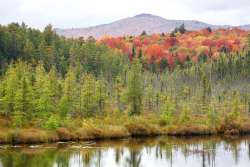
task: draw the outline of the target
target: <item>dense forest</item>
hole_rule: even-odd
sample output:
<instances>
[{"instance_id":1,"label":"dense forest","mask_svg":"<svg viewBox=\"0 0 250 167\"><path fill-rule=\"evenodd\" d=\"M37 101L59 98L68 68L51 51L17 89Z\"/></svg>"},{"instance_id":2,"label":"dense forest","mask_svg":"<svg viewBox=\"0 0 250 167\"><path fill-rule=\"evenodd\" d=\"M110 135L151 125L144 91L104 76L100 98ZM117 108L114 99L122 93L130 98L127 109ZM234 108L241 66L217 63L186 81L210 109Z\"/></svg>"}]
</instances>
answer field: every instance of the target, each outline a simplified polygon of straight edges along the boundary
<instances>
[{"instance_id":1,"label":"dense forest","mask_svg":"<svg viewBox=\"0 0 250 167\"><path fill-rule=\"evenodd\" d=\"M170 134L205 134L222 133L229 134L250 133L250 127L249 121L250 109L250 36L248 32L236 29L230 30L212 30L208 28L198 32L189 32L182 27L169 34L160 34L148 35L145 31L141 36L116 38L107 37L97 40L91 37L87 39L68 39L57 35L53 30L52 26L48 25L43 32L30 28L23 24L12 23L6 26L0 26L0 109L1 117L0 127L6 131L0 131L0 141L29 142L41 142L55 140L65 140L91 138L119 137L135 135Z\"/></svg>"}]
</instances>

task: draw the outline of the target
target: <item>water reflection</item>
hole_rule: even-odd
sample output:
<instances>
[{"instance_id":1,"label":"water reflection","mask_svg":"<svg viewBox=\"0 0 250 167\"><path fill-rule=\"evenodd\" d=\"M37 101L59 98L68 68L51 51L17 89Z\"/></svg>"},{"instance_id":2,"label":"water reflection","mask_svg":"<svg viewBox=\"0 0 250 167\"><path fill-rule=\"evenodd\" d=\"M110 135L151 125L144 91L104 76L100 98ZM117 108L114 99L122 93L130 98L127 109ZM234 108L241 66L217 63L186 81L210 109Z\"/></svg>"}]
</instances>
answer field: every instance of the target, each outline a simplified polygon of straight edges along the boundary
<instances>
[{"instance_id":1,"label":"water reflection","mask_svg":"<svg viewBox=\"0 0 250 167\"><path fill-rule=\"evenodd\" d=\"M232 167L237 166L244 167L248 167L250 163L250 137L244 136L246 137L226 139L218 137L207 137L202 138L198 137L192 138L186 138L164 137L141 139L135 139L112 141L103 141L95 143L86 142L78 143L61 143L51 145L29 146L16 147L6 146L0 146L0 167L84 167L150 167L155 166L159 167L164 166L177 167L181 167L185 166L189 167Z\"/></svg>"}]
</instances>

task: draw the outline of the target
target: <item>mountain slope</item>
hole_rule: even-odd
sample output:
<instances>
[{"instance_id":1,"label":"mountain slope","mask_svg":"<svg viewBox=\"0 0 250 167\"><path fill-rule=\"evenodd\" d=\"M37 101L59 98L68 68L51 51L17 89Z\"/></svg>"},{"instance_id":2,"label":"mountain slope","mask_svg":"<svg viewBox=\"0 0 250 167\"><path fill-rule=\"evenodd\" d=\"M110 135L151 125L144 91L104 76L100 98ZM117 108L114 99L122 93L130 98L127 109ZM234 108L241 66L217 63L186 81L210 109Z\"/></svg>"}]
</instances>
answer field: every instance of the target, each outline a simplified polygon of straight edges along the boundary
<instances>
[{"instance_id":1,"label":"mountain slope","mask_svg":"<svg viewBox=\"0 0 250 167\"><path fill-rule=\"evenodd\" d=\"M246 25L239 26L239 28L246 30L250 30L250 24Z\"/></svg>"},{"instance_id":2,"label":"mountain slope","mask_svg":"<svg viewBox=\"0 0 250 167\"><path fill-rule=\"evenodd\" d=\"M199 21L189 20L168 20L164 18L157 16L149 14L142 14L131 17L123 19L107 24L100 25L86 28L63 29L55 29L56 32L60 35L62 35L68 37L87 37L92 36L96 38L98 38L107 35L117 37L117 36L130 35L139 35L145 30L148 34L166 32L171 32L173 29L182 24L185 24L186 29L191 30L195 30L202 29L208 27L215 28L226 27L230 27L228 26L218 26L205 23Z\"/></svg>"}]
</instances>

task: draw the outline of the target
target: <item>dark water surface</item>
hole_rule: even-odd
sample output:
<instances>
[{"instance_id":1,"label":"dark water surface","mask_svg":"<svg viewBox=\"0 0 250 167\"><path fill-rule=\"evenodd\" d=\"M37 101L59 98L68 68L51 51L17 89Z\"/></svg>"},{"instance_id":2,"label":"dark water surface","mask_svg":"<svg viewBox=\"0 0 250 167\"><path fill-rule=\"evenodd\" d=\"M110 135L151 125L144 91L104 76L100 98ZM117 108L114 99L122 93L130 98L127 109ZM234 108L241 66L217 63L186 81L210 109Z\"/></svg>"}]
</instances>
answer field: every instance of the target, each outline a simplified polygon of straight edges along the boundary
<instances>
[{"instance_id":1,"label":"dark water surface","mask_svg":"<svg viewBox=\"0 0 250 167\"><path fill-rule=\"evenodd\" d=\"M53 144L14 146L4 145L0 145L0 167L88 167L140 167L180 167L250 167L250 136L245 136L243 137L232 138L212 137L197 137L187 138L165 137L118 140L81 142L79 143L59 143Z\"/></svg>"}]
</instances>

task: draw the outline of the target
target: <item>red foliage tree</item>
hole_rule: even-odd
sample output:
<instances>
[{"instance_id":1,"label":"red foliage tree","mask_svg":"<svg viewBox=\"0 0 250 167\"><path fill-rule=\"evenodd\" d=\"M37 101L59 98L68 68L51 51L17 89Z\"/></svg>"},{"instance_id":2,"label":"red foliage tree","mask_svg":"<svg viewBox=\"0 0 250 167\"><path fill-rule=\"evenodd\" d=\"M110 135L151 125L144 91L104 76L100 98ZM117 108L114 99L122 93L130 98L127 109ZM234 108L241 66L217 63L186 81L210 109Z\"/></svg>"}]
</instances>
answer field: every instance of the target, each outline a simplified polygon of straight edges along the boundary
<instances>
[{"instance_id":1,"label":"red foliage tree","mask_svg":"<svg viewBox=\"0 0 250 167\"><path fill-rule=\"evenodd\" d=\"M156 60L160 60L164 55L164 51L163 50L160 46L161 45L156 44L152 44L154 45L149 46L146 51L146 55L148 56L148 59L150 62L151 63Z\"/></svg>"}]
</instances>

